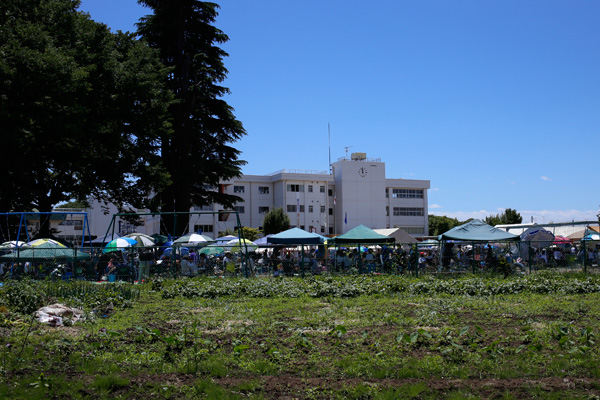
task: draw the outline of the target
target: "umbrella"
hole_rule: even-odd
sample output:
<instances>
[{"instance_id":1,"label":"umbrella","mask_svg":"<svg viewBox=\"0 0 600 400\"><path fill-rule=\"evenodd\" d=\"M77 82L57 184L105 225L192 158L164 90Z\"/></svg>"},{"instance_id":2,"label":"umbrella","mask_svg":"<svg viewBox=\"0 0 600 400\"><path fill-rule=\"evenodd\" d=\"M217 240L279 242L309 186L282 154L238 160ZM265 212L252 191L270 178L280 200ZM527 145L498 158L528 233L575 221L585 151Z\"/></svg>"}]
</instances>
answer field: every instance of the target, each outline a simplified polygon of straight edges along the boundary
<instances>
[{"instance_id":1,"label":"umbrella","mask_svg":"<svg viewBox=\"0 0 600 400\"><path fill-rule=\"evenodd\" d=\"M121 250L125 248L132 247L137 243L137 241L131 238L127 237L123 237L121 238L115 239L109 242L105 247L103 251L105 253Z\"/></svg>"},{"instance_id":2,"label":"umbrella","mask_svg":"<svg viewBox=\"0 0 600 400\"><path fill-rule=\"evenodd\" d=\"M48 244L58 247L66 248L67 246L53 239L45 238L40 238L42 239L37 239L29 242L28 241L27 246L35 247Z\"/></svg>"},{"instance_id":3,"label":"umbrella","mask_svg":"<svg viewBox=\"0 0 600 400\"><path fill-rule=\"evenodd\" d=\"M550 246L553 242L555 237L551 232L542 228L531 228L526 231L522 233L520 239L524 242L530 242L532 248L533 247L539 249Z\"/></svg>"},{"instance_id":4,"label":"umbrella","mask_svg":"<svg viewBox=\"0 0 600 400\"><path fill-rule=\"evenodd\" d=\"M14 248L27 246L26 242L20 241L8 241L3 243L0 246L0 250L5 250L12 249Z\"/></svg>"},{"instance_id":5,"label":"umbrella","mask_svg":"<svg viewBox=\"0 0 600 400\"><path fill-rule=\"evenodd\" d=\"M159 234L152 234L154 235L149 235L155 240L155 244L160 245L165 243L169 240L167 236Z\"/></svg>"},{"instance_id":6,"label":"umbrella","mask_svg":"<svg viewBox=\"0 0 600 400\"><path fill-rule=\"evenodd\" d=\"M583 241L599 241L600 239L600 234L596 233L591 233L589 234L582 238Z\"/></svg>"},{"instance_id":7,"label":"umbrella","mask_svg":"<svg viewBox=\"0 0 600 400\"><path fill-rule=\"evenodd\" d=\"M225 252L225 248L220 246L216 246L208 245L210 246L205 247L199 251L200 254L204 254L208 256L221 254Z\"/></svg>"},{"instance_id":8,"label":"umbrella","mask_svg":"<svg viewBox=\"0 0 600 400\"><path fill-rule=\"evenodd\" d=\"M204 246L213 243L214 241L213 239L207 236L195 233L191 233L183 236L174 241L173 245L178 246L195 247Z\"/></svg>"},{"instance_id":9,"label":"umbrella","mask_svg":"<svg viewBox=\"0 0 600 400\"><path fill-rule=\"evenodd\" d=\"M190 254L190 249L186 247L178 247L177 249L179 254L182 256L186 256ZM173 249L172 247L168 247L163 251L162 256L167 258L171 258L173 254Z\"/></svg>"},{"instance_id":10,"label":"umbrella","mask_svg":"<svg viewBox=\"0 0 600 400\"><path fill-rule=\"evenodd\" d=\"M249 240L245 239L235 239L228 242L224 245L229 251L236 252L241 252L247 250L251 252L254 252L258 246L253 242Z\"/></svg>"},{"instance_id":11,"label":"umbrella","mask_svg":"<svg viewBox=\"0 0 600 400\"><path fill-rule=\"evenodd\" d=\"M571 242L571 240L565 237L560 235L556 235L554 239L553 244L559 245L563 245L570 244Z\"/></svg>"},{"instance_id":12,"label":"umbrella","mask_svg":"<svg viewBox=\"0 0 600 400\"><path fill-rule=\"evenodd\" d=\"M237 238L237 236L231 235L227 235L225 236L219 237L215 239L215 244L219 245L223 245L232 240Z\"/></svg>"},{"instance_id":13,"label":"umbrella","mask_svg":"<svg viewBox=\"0 0 600 400\"><path fill-rule=\"evenodd\" d=\"M94 244L105 244L109 242L114 239L121 237L118 233L113 233L115 234L107 234L105 235L92 240L91 243Z\"/></svg>"},{"instance_id":14,"label":"umbrella","mask_svg":"<svg viewBox=\"0 0 600 400\"><path fill-rule=\"evenodd\" d=\"M134 233L124 236L126 237L134 239L137 243L133 246L136 247L150 247L155 245L155 241L154 238L148 235L141 233Z\"/></svg>"}]
</instances>

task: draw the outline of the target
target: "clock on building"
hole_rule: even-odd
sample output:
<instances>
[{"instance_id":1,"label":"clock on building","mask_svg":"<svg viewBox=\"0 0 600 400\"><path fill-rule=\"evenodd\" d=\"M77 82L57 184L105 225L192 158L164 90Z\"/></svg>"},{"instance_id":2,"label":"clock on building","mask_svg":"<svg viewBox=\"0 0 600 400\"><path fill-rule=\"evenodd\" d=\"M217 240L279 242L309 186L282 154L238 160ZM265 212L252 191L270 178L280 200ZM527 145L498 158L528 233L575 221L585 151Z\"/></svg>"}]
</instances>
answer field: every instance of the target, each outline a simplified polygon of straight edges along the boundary
<instances>
[{"instance_id":1,"label":"clock on building","mask_svg":"<svg viewBox=\"0 0 600 400\"><path fill-rule=\"evenodd\" d=\"M367 169L363 167L360 167L358 171L358 175L361 177L365 177L367 174Z\"/></svg>"}]
</instances>

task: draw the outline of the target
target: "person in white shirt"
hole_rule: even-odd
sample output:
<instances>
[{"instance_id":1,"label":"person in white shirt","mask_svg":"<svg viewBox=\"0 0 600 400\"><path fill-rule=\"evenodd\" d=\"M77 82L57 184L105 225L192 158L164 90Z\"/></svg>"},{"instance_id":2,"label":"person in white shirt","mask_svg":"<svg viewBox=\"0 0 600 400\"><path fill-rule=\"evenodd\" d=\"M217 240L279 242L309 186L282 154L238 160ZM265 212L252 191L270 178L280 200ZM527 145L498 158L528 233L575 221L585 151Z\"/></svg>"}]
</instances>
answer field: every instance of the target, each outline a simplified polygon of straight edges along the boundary
<instances>
[{"instance_id":1,"label":"person in white shirt","mask_svg":"<svg viewBox=\"0 0 600 400\"><path fill-rule=\"evenodd\" d=\"M195 264L189 261L189 256L184 256L180 264L181 268L181 275L186 276L195 276L197 273L197 269Z\"/></svg>"}]
</instances>

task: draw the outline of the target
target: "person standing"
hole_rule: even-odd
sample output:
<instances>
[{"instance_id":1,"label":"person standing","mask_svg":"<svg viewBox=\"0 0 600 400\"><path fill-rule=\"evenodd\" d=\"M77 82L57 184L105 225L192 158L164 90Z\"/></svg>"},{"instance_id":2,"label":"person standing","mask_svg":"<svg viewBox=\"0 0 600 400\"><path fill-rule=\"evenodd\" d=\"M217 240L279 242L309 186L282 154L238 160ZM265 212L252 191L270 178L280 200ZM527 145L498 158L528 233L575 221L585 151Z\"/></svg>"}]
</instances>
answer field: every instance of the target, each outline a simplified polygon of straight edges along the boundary
<instances>
[{"instance_id":1,"label":"person standing","mask_svg":"<svg viewBox=\"0 0 600 400\"><path fill-rule=\"evenodd\" d=\"M139 258L139 264L138 283L148 282L150 274L150 270L154 260L154 257L151 251L146 249L140 253Z\"/></svg>"}]
</instances>

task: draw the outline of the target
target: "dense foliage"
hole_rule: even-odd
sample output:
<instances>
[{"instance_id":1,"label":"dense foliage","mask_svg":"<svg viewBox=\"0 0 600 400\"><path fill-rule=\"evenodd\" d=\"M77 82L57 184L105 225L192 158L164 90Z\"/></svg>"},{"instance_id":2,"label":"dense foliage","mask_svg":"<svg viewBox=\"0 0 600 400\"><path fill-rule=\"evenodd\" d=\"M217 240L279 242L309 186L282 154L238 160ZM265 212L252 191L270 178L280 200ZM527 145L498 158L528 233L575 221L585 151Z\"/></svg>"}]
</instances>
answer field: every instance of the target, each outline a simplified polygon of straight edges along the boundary
<instances>
[{"instance_id":1,"label":"dense foliage","mask_svg":"<svg viewBox=\"0 0 600 400\"><path fill-rule=\"evenodd\" d=\"M1 3L0 11L0 119L4 140L0 149L0 169L4 171L0 205L1 210L37 210L48 213L55 204L72 199L83 200L91 196L120 205L141 206L146 197L167 182L158 153L158 139L167 125L165 117L171 96L164 88L164 68L154 51L130 34L119 32L112 34L106 25L92 21L88 15L77 11L79 0L14 0Z\"/></svg>"},{"instance_id":2,"label":"dense foliage","mask_svg":"<svg viewBox=\"0 0 600 400\"><path fill-rule=\"evenodd\" d=\"M485 218L484 222L492 226L507 224L518 224L522 223L522 216L517 211L510 208L507 209L500 213L495 215L491 215Z\"/></svg>"},{"instance_id":3,"label":"dense foliage","mask_svg":"<svg viewBox=\"0 0 600 400\"><path fill-rule=\"evenodd\" d=\"M344 298L375 295L396 295L404 293L413 295L426 294L442 294L468 296L489 296L524 293L541 294L563 294L600 293L600 278L590 276L574 277L539 273L534 275L507 279L471 277L442 279L431 277L421 279L391 276L352 276L299 278L265 279L200 279L172 281L161 286L163 298L171 298L179 296L190 298L198 297L207 298L215 298L227 296L248 296L260 298L283 297L295 298L303 296L316 297L340 297Z\"/></svg>"},{"instance_id":4,"label":"dense foliage","mask_svg":"<svg viewBox=\"0 0 600 400\"><path fill-rule=\"evenodd\" d=\"M290 225L290 219L286 212L283 211L283 208L279 207L269 211L264 216L262 225L263 227L263 232L265 235L272 234L276 234L289 229Z\"/></svg>"}]
</instances>

